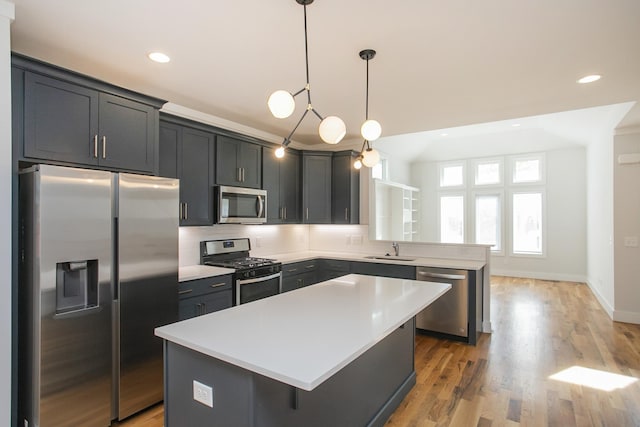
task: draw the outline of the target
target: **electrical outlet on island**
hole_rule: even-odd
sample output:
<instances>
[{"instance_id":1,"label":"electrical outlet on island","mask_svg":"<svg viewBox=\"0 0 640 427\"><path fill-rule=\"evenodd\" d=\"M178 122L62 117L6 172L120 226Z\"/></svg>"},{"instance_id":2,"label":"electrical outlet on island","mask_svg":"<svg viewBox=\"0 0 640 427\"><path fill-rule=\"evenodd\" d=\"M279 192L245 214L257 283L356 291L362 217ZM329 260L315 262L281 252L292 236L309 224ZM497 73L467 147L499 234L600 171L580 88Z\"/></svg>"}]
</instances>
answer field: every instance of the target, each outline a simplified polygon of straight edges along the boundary
<instances>
[{"instance_id":1,"label":"electrical outlet on island","mask_svg":"<svg viewBox=\"0 0 640 427\"><path fill-rule=\"evenodd\" d=\"M212 408L213 406L213 394L212 387L208 386L197 381L193 379L193 398L194 400Z\"/></svg>"}]
</instances>

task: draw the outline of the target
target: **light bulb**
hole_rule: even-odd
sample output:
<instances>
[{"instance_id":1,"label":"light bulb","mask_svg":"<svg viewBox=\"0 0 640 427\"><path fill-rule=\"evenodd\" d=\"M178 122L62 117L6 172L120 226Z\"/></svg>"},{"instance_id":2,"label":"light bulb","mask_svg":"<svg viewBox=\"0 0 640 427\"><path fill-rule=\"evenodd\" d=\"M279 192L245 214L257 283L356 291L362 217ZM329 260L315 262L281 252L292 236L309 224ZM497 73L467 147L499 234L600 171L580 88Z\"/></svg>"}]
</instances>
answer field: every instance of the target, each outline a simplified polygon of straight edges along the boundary
<instances>
[{"instance_id":1,"label":"light bulb","mask_svg":"<svg viewBox=\"0 0 640 427\"><path fill-rule=\"evenodd\" d=\"M279 148L275 150L275 156L278 158L283 158L285 154L285 148L282 146L279 147Z\"/></svg>"},{"instance_id":2,"label":"light bulb","mask_svg":"<svg viewBox=\"0 0 640 427\"><path fill-rule=\"evenodd\" d=\"M358 170L361 169L362 165L362 162L360 157L358 157L355 161L353 165L354 168Z\"/></svg>"},{"instance_id":3,"label":"light bulb","mask_svg":"<svg viewBox=\"0 0 640 427\"><path fill-rule=\"evenodd\" d=\"M382 131L381 126L376 120L369 119L364 122L361 127L361 134L365 140L372 141L377 140L380 136Z\"/></svg>"},{"instance_id":4,"label":"light bulb","mask_svg":"<svg viewBox=\"0 0 640 427\"><path fill-rule=\"evenodd\" d=\"M363 153L363 157L362 162L365 166L370 167L370 168L374 166L379 162L380 158L380 156L377 150L370 148Z\"/></svg>"},{"instance_id":5,"label":"light bulb","mask_svg":"<svg viewBox=\"0 0 640 427\"><path fill-rule=\"evenodd\" d=\"M292 95L288 91L282 90L277 90L271 94L268 100L268 106L270 110L274 117L279 118L285 118L290 116L293 112L295 108L295 101Z\"/></svg>"},{"instance_id":6,"label":"light bulb","mask_svg":"<svg viewBox=\"0 0 640 427\"><path fill-rule=\"evenodd\" d=\"M346 133L346 126L342 119L336 116L328 116L322 120L319 126L319 132L321 139L325 142L329 144L336 144L340 142Z\"/></svg>"}]
</instances>

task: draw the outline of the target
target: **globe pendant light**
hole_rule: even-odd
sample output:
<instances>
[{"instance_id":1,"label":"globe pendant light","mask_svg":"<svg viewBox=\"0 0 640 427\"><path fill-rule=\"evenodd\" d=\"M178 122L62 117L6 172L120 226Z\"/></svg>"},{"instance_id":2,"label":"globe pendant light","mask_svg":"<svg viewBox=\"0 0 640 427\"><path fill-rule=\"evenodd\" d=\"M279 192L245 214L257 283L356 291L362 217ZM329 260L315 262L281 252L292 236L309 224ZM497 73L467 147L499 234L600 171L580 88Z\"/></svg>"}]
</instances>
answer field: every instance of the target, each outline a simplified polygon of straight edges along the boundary
<instances>
[{"instance_id":1,"label":"globe pendant light","mask_svg":"<svg viewBox=\"0 0 640 427\"><path fill-rule=\"evenodd\" d=\"M284 156L285 148L290 144L291 138L303 120L310 111L314 113L321 121L318 130L320 136L323 141L329 144L337 144L343 139L346 133L346 126L343 120L336 116L330 116L323 118L312 105L309 78L309 63L307 29L307 21L306 6L312 3L315 0L296 0L296 2L304 7L304 29L305 51L306 81L306 85L297 92L292 94L285 90L278 90L271 94L267 103L272 114L277 118L285 118L290 116L295 110L295 97L303 92L307 92L307 107L295 126L288 136L284 138L280 148L276 151L276 155L279 159Z\"/></svg>"},{"instance_id":2,"label":"globe pendant light","mask_svg":"<svg viewBox=\"0 0 640 427\"><path fill-rule=\"evenodd\" d=\"M369 61L375 57L376 51L372 49L366 49L359 52L360 59L366 60L366 97L365 120L361 127L361 134L364 139L360 154L356 159L353 165L355 169L360 169L363 165L369 167L375 166L380 160L380 156L377 150L371 148L370 141L374 141L380 137L382 130L381 125L375 120L368 118L369 90Z\"/></svg>"}]
</instances>

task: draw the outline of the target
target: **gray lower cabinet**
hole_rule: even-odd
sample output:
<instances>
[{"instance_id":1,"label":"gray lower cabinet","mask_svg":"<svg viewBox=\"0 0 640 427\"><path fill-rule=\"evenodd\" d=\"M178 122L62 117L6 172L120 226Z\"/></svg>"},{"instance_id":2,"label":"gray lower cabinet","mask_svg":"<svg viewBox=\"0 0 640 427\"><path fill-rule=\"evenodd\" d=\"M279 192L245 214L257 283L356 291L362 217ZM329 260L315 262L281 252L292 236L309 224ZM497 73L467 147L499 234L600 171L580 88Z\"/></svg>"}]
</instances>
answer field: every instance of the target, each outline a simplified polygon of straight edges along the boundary
<instances>
[{"instance_id":1,"label":"gray lower cabinet","mask_svg":"<svg viewBox=\"0 0 640 427\"><path fill-rule=\"evenodd\" d=\"M282 266L282 292L285 292L311 285L320 282L317 272L318 270L318 260L311 260L288 264Z\"/></svg>"},{"instance_id":2,"label":"gray lower cabinet","mask_svg":"<svg viewBox=\"0 0 640 427\"><path fill-rule=\"evenodd\" d=\"M180 196L179 217L181 226L205 226L214 224L213 200L212 188L214 180L214 164L215 134L172 122L170 118L164 117L160 124L159 159L159 175L162 176L180 179Z\"/></svg>"},{"instance_id":3,"label":"gray lower cabinet","mask_svg":"<svg viewBox=\"0 0 640 427\"><path fill-rule=\"evenodd\" d=\"M407 279L415 280L416 276L416 267L414 266L391 264L376 263L370 262L355 262L351 262L351 273L358 274Z\"/></svg>"},{"instance_id":4,"label":"gray lower cabinet","mask_svg":"<svg viewBox=\"0 0 640 427\"><path fill-rule=\"evenodd\" d=\"M318 263L318 280L319 282L333 279L342 276L346 275L351 273L351 261L328 259L319 259L317 263Z\"/></svg>"},{"instance_id":5,"label":"gray lower cabinet","mask_svg":"<svg viewBox=\"0 0 640 427\"><path fill-rule=\"evenodd\" d=\"M164 101L138 94L47 64L14 54L12 58L12 72L22 79L22 90L13 102L22 104L22 109L13 112L23 115L23 129L13 131L21 135L22 140L13 142L21 145L20 159L26 161L47 162L95 167L102 169L154 173L157 167L158 124L159 110Z\"/></svg>"},{"instance_id":6,"label":"gray lower cabinet","mask_svg":"<svg viewBox=\"0 0 640 427\"><path fill-rule=\"evenodd\" d=\"M232 306L232 291L233 275L218 276L181 282L179 284L179 320L183 320L205 314L228 308Z\"/></svg>"}]
</instances>

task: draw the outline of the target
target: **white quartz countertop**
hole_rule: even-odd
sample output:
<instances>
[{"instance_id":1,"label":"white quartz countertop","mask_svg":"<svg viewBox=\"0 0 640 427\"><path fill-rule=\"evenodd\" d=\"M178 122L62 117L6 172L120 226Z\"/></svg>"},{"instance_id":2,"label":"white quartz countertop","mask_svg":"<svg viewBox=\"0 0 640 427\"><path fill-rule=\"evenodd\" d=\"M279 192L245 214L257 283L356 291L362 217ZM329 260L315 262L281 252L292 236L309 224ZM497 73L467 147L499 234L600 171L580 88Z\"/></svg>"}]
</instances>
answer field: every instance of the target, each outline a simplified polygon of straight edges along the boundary
<instances>
[{"instance_id":1,"label":"white quartz countertop","mask_svg":"<svg viewBox=\"0 0 640 427\"><path fill-rule=\"evenodd\" d=\"M384 254L378 254L385 259L376 259L366 258L373 254L348 253L313 251L266 255L265 257L275 259L285 264L302 261L320 258L336 259L340 260L378 263L399 264L420 267L429 267L446 268L468 270L480 270L487 264L481 261L458 259L430 258L407 255L384 257Z\"/></svg>"},{"instance_id":2,"label":"white quartz countertop","mask_svg":"<svg viewBox=\"0 0 640 427\"><path fill-rule=\"evenodd\" d=\"M180 267L178 274L179 282L181 282L203 278L211 277L229 274L232 274L236 271L233 269L215 267L203 265L194 265L190 266Z\"/></svg>"},{"instance_id":3,"label":"white quartz countertop","mask_svg":"<svg viewBox=\"0 0 640 427\"><path fill-rule=\"evenodd\" d=\"M154 333L161 338L295 387L310 391L368 350L451 288L448 284L349 274L342 277L260 300L157 328Z\"/></svg>"}]
</instances>

